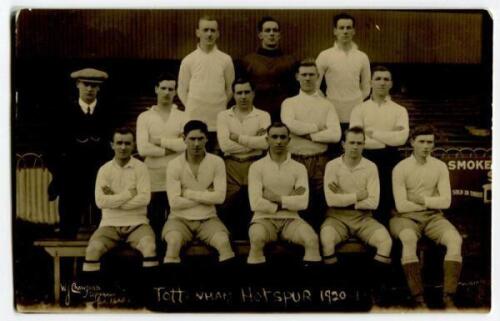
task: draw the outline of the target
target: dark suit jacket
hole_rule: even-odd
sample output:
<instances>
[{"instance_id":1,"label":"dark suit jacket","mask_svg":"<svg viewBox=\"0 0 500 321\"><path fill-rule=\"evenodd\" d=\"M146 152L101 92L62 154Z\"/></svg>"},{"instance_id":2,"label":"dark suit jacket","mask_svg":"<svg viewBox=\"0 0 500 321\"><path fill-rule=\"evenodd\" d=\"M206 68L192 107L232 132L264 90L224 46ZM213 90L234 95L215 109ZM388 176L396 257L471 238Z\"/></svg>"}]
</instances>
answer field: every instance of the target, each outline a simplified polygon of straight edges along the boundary
<instances>
[{"instance_id":1,"label":"dark suit jacket","mask_svg":"<svg viewBox=\"0 0 500 321\"><path fill-rule=\"evenodd\" d=\"M110 147L111 135L115 125L111 120L109 107L99 99L92 115L84 114L78 103L77 99L54 109L49 121L50 126L48 139L47 158L46 163L53 176L53 180L49 189L49 197L54 198L59 195L62 189L93 189L93 183L98 169L103 163L111 158L112 152Z\"/></svg>"}]
</instances>

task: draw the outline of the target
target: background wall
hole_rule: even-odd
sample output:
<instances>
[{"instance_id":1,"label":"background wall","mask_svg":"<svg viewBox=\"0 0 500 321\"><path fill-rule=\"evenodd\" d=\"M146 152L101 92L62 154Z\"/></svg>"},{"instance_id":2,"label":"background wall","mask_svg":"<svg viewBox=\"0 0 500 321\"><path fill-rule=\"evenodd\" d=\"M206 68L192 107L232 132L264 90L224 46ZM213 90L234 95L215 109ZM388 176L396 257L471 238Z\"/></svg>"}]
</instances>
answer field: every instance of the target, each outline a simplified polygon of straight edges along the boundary
<instances>
[{"instance_id":1,"label":"background wall","mask_svg":"<svg viewBox=\"0 0 500 321\"><path fill-rule=\"evenodd\" d=\"M237 60L258 46L256 24L263 15L271 15L281 22L283 49L301 58L311 56L316 57L319 52L333 44L332 18L340 10L160 10L49 10L25 10L20 12L16 21L17 33L17 54L19 58L38 57L69 58L126 58L149 59L181 59L197 45L194 31L199 17L204 14L211 14L219 19L221 32L220 48ZM372 11L350 10L357 20L355 40L374 62L397 63L432 63L473 64L482 63L482 12L386 11Z\"/></svg>"}]
</instances>

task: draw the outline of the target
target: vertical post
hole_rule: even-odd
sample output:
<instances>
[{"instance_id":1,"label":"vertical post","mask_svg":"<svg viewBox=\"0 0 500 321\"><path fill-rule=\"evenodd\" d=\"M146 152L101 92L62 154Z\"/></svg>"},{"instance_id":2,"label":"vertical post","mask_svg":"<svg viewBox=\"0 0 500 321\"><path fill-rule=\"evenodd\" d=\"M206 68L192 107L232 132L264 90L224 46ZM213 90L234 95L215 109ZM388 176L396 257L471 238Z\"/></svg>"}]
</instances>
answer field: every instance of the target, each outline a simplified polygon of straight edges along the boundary
<instances>
[{"instance_id":1,"label":"vertical post","mask_svg":"<svg viewBox=\"0 0 500 321\"><path fill-rule=\"evenodd\" d=\"M54 256L54 299L56 304L59 304L60 298L61 285L60 274L60 256L56 253Z\"/></svg>"}]
</instances>

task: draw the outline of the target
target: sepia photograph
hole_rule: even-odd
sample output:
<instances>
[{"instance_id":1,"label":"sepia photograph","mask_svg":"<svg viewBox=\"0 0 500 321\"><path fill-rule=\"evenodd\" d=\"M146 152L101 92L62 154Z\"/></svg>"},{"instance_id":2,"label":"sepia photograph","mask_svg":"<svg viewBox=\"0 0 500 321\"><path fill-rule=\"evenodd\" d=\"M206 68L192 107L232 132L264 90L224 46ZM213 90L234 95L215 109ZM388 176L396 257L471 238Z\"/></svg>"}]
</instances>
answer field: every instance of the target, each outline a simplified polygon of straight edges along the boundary
<instances>
[{"instance_id":1,"label":"sepia photograph","mask_svg":"<svg viewBox=\"0 0 500 321\"><path fill-rule=\"evenodd\" d=\"M11 212L13 307L18 313L130 312L151 313L346 313L489 313L492 306L492 188L493 18L486 9L299 9L219 9L101 9L11 8Z\"/></svg>"}]
</instances>

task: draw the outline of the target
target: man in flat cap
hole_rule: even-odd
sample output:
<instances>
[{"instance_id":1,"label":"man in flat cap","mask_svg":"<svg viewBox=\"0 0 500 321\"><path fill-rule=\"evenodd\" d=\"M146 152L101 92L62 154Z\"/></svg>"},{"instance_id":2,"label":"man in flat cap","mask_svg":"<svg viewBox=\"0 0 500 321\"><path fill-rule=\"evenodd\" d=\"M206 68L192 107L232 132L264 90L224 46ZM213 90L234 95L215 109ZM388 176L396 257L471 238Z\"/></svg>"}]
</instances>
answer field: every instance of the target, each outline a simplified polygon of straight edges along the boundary
<instances>
[{"instance_id":1,"label":"man in flat cap","mask_svg":"<svg viewBox=\"0 0 500 321\"><path fill-rule=\"evenodd\" d=\"M70 76L75 82L80 97L64 105L56 106L50 122L47 157L47 165L53 176L53 179L49 186L49 199L54 200L59 196L60 236L67 238L75 237L81 224L92 227L97 225L99 217L93 194L97 170L110 157L109 153L110 131L114 126L110 123L109 111L97 97L102 84L108 77L108 73L95 69L87 68L73 72Z\"/></svg>"}]
</instances>

